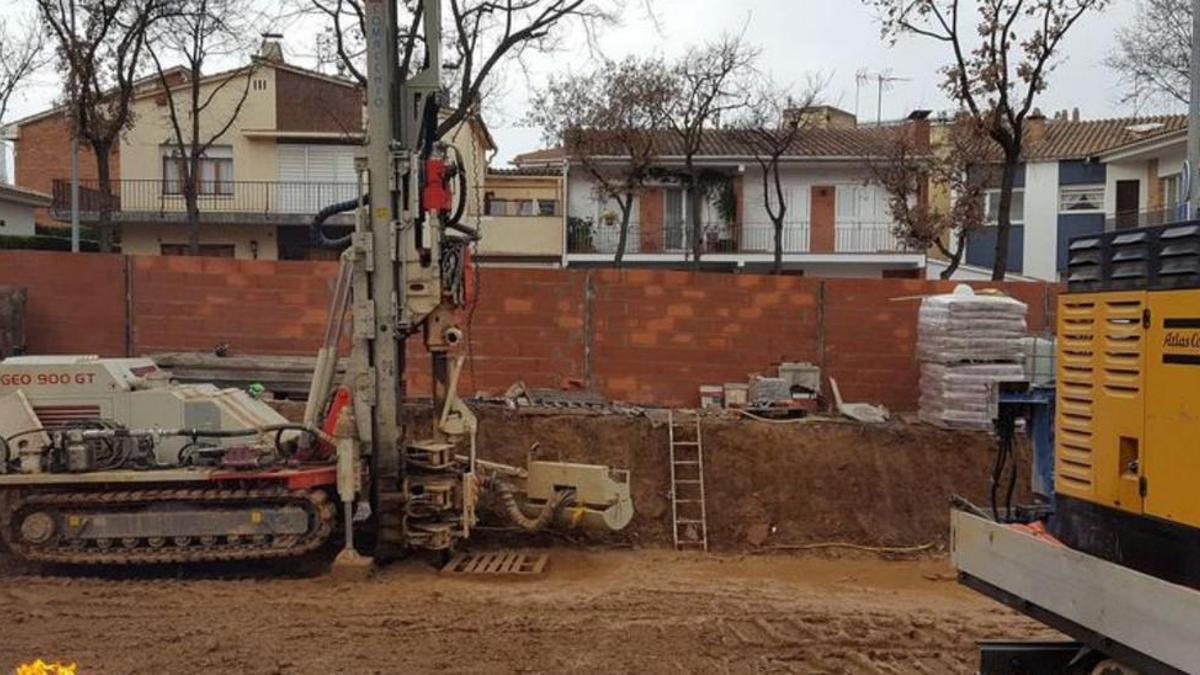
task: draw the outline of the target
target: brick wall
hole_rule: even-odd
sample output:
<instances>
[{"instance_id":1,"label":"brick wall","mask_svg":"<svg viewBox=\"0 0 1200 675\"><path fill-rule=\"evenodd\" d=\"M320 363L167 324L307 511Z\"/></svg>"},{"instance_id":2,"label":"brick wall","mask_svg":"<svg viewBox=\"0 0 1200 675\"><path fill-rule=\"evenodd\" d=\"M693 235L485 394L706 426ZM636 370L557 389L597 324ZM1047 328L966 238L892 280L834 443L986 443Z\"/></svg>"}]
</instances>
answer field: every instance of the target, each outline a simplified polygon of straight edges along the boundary
<instances>
[{"instance_id":1,"label":"brick wall","mask_svg":"<svg viewBox=\"0 0 1200 675\"><path fill-rule=\"evenodd\" d=\"M698 385L743 381L752 373L769 373L780 361L811 361L839 381L844 398L882 403L898 411L916 407L918 368L914 358L918 296L952 290L954 283L903 279L824 279L643 270L557 270L484 268L479 275L479 302L461 318L469 336L462 392L501 392L518 379L535 388L587 381L609 397L634 403L683 406L696 405ZM134 257L13 251L0 253L0 284L29 288L27 331L31 353L126 353L126 325L131 354L181 350L209 350L223 342L241 354L313 354L321 342L336 264L327 262L285 262L176 257ZM1036 332L1053 326L1055 285L1010 283L998 285L1029 305L1029 327ZM429 390L428 358L417 338L408 344L410 393L423 396ZM127 289L133 316L124 313Z\"/></svg>"},{"instance_id":2,"label":"brick wall","mask_svg":"<svg viewBox=\"0 0 1200 675\"><path fill-rule=\"evenodd\" d=\"M15 184L51 195L55 179L68 180L71 173L71 138L66 120L60 115L51 115L39 120L22 125L19 130L19 138L15 144L14 165ZM88 144L84 142L80 144L79 176L82 181L93 181L97 179L97 162ZM110 159L111 177L115 181L120 179L119 149L115 147ZM47 209L35 209L35 219L38 224L57 224L50 216Z\"/></svg>"},{"instance_id":3,"label":"brick wall","mask_svg":"<svg viewBox=\"0 0 1200 675\"><path fill-rule=\"evenodd\" d=\"M29 354L96 354L104 356L122 356L126 354L126 263L123 257L116 255L23 251L12 251L0 253L0 284L26 288L25 333Z\"/></svg>"}]
</instances>

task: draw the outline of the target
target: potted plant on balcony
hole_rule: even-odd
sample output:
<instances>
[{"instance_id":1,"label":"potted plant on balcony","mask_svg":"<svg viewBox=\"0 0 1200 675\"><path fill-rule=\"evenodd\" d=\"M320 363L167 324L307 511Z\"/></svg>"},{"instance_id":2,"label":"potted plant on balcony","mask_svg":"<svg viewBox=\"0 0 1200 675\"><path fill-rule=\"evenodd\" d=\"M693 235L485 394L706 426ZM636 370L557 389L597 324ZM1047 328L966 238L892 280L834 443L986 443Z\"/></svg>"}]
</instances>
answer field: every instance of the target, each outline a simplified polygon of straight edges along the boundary
<instances>
[{"instance_id":1,"label":"potted plant on balcony","mask_svg":"<svg viewBox=\"0 0 1200 675\"><path fill-rule=\"evenodd\" d=\"M593 235L594 223L591 219L585 219L577 217L570 217L567 222L568 232L568 252L575 253L591 253L595 251Z\"/></svg>"}]
</instances>

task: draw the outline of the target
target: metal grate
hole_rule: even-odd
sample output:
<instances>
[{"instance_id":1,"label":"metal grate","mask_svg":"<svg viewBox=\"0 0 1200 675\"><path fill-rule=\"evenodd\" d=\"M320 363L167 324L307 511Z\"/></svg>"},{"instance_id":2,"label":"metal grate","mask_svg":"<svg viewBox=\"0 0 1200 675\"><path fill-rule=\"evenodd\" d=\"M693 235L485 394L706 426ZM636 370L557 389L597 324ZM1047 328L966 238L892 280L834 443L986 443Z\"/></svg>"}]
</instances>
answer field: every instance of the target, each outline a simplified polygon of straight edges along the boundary
<instances>
[{"instance_id":1,"label":"metal grate","mask_svg":"<svg viewBox=\"0 0 1200 675\"><path fill-rule=\"evenodd\" d=\"M449 575L465 575L493 577L534 577L543 575L547 572L549 558L548 554L517 551L497 551L493 552L460 553L456 555L442 568L441 573Z\"/></svg>"}]
</instances>

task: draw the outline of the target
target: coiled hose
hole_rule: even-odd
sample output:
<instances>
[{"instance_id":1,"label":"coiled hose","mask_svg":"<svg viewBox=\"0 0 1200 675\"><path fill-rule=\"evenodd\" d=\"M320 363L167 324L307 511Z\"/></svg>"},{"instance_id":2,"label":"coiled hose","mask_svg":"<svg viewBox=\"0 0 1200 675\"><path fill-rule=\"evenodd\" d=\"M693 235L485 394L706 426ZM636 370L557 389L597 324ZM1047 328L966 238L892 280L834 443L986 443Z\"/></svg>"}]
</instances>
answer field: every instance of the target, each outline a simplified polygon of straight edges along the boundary
<instances>
[{"instance_id":1,"label":"coiled hose","mask_svg":"<svg viewBox=\"0 0 1200 675\"><path fill-rule=\"evenodd\" d=\"M344 247L350 243L351 235L334 238L329 238L325 233L322 226L326 220L334 215L354 210L361 205L365 206L370 204L370 198L369 194L362 197L344 201L327 206L320 210L315 216L310 226L310 235L313 245L324 248L336 249Z\"/></svg>"},{"instance_id":2,"label":"coiled hose","mask_svg":"<svg viewBox=\"0 0 1200 675\"><path fill-rule=\"evenodd\" d=\"M554 495L544 506L540 514L534 518L527 517L517 503L513 488L502 481L497 481L497 489L499 497L509 518L519 527L530 532L541 530L552 522L560 508L565 505L567 501L574 498L575 493L573 489L555 491Z\"/></svg>"}]
</instances>

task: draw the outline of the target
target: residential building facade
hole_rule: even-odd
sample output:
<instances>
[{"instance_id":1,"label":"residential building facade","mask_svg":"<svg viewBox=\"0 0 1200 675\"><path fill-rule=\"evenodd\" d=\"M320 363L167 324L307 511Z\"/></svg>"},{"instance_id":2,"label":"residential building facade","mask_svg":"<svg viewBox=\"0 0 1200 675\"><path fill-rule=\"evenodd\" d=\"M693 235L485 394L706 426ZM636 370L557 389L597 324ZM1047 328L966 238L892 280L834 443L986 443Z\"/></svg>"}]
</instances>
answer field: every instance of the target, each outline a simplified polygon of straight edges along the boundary
<instances>
[{"instance_id":1,"label":"residential building facade","mask_svg":"<svg viewBox=\"0 0 1200 675\"><path fill-rule=\"evenodd\" d=\"M787 273L821 276L924 276L925 252L909 250L896 238L885 191L870 180L869 160L882 158L897 132L914 134L928 148L930 126L922 114L902 123L908 128L858 126L850 113L825 108L803 118L811 125L781 159L780 171L786 208L782 231L783 268ZM699 266L707 270L768 271L774 266L775 228L764 205L764 173L741 134L727 130L706 130L703 146L695 158L695 166L709 176L721 176L702 203ZM647 267L689 267L695 261L687 183L679 177L685 165L678 137L663 131L654 160L656 178L638 190L632 209L621 265ZM603 198L598 179L577 159L567 160L561 148L519 155L513 162L522 169L559 169L566 174L566 266L613 266L620 239L620 210L614 200ZM589 166L616 173L628 169L627 157L590 157Z\"/></svg>"},{"instance_id":2,"label":"residential building facade","mask_svg":"<svg viewBox=\"0 0 1200 675\"><path fill-rule=\"evenodd\" d=\"M0 237L28 237L36 234L34 210L48 207L51 202L50 195L20 187L0 183Z\"/></svg>"},{"instance_id":3,"label":"residential building facade","mask_svg":"<svg viewBox=\"0 0 1200 675\"><path fill-rule=\"evenodd\" d=\"M355 198L359 193L356 161L364 138L364 109L361 88L354 83L286 63L277 45L264 44L263 54L244 67L203 78L200 98L211 101L199 118L201 142L217 136L199 163L200 246L202 255L254 259L314 259L335 257L338 253L312 247L309 227L316 212L326 205ZM112 158L113 194L110 209L123 253L142 255L187 254L188 233L180 154L166 96L174 96L184 125L189 112L186 81L176 78L169 94L153 79L142 84L133 104L133 122ZM70 221L69 135L61 110L53 110L10 124L6 136L15 142L16 178L53 194L52 206L38 216L48 224ZM449 140L458 148L466 166L469 190L479 191L486 168L486 156L495 144L480 123L467 123L454 128ZM102 207L94 157L84 149L80 164L80 211L83 224L96 223ZM350 231L353 215L340 214L327 221L331 235ZM474 214L476 208L468 198L467 213Z\"/></svg>"},{"instance_id":4,"label":"residential building facade","mask_svg":"<svg viewBox=\"0 0 1200 675\"><path fill-rule=\"evenodd\" d=\"M1042 280L1058 280L1065 271L1069 241L1076 237L1115 229L1172 222L1179 214L1181 175L1186 145L1186 119L1183 115L1086 121L1063 112L1051 120L1035 114L1028 122L1024 148L1024 161L1015 174L1008 266L1009 272ZM999 195L998 182L989 189L986 199L990 225L969 235L965 258L967 265L990 270L994 262Z\"/></svg>"},{"instance_id":5,"label":"residential building facade","mask_svg":"<svg viewBox=\"0 0 1200 675\"><path fill-rule=\"evenodd\" d=\"M482 237L477 246L476 261L486 265L556 267L562 265L565 249L565 183L561 166L488 170L483 188L483 202L478 225Z\"/></svg>"}]
</instances>

